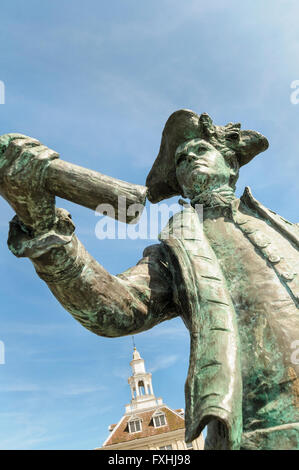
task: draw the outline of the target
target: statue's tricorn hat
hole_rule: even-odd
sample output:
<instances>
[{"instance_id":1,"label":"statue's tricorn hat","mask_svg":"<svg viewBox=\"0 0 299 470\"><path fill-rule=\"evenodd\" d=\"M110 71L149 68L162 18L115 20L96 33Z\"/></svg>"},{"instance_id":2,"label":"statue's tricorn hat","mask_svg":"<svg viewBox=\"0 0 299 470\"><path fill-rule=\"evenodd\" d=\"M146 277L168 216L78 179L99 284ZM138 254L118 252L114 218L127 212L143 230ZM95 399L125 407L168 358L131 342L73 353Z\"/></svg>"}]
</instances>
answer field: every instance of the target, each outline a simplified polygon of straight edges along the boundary
<instances>
[{"instance_id":1,"label":"statue's tricorn hat","mask_svg":"<svg viewBox=\"0 0 299 470\"><path fill-rule=\"evenodd\" d=\"M244 130L240 131L240 125L230 123L225 126L214 126L210 117L205 113L200 115L190 110L183 109L175 112L168 118L163 131L159 153L148 175L146 182L148 189L148 199L154 203L173 196L183 194L176 177L175 158L174 158L177 147L184 142L196 138L202 138L208 140L213 136L219 136L222 142L227 142L227 147L234 150L240 166L242 166L246 164L259 153L267 149L269 144L266 138L257 132L249 130Z\"/></svg>"}]
</instances>

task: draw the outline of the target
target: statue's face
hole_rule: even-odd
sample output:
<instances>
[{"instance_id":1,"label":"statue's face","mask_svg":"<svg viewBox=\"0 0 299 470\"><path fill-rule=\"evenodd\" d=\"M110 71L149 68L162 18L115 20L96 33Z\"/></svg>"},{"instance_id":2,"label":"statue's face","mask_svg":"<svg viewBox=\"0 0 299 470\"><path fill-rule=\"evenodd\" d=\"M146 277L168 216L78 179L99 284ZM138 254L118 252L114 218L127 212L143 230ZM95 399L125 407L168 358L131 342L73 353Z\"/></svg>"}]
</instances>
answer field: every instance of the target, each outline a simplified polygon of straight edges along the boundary
<instances>
[{"instance_id":1,"label":"statue's face","mask_svg":"<svg viewBox=\"0 0 299 470\"><path fill-rule=\"evenodd\" d=\"M232 168L219 151L208 142L202 139L192 139L178 146L175 154L176 176L185 196L192 198L204 190L211 189L220 185L229 184L230 179L232 172Z\"/></svg>"}]
</instances>

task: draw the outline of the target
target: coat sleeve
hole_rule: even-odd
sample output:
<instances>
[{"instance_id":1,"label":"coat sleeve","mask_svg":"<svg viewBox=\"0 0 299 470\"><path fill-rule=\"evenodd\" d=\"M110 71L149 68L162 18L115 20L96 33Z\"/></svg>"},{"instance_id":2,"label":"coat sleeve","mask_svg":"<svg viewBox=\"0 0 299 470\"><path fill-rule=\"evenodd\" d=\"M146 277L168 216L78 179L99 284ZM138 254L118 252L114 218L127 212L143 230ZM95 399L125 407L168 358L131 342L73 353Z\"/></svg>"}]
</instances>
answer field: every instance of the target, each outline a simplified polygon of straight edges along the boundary
<instances>
[{"instance_id":1,"label":"coat sleeve","mask_svg":"<svg viewBox=\"0 0 299 470\"><path fill-rule=\"evenodd\" d=\"M11 222L8 244L11 251L18 257L29 257L33 263L36 271L40 278L46 282L49 288L60 303L70 314L86 328L98 335L109 337L123 336L144 331L163 321L178 316L172 299L172 278L164 258L162 246L159 244L148 247L144 252L143 257L139 263L125 272L117 276L111 275L89 254L73 232L74 227L68 213L58 208L56 222L52 230L34 238L16 216Z\"/></svg>"}]
</instances>

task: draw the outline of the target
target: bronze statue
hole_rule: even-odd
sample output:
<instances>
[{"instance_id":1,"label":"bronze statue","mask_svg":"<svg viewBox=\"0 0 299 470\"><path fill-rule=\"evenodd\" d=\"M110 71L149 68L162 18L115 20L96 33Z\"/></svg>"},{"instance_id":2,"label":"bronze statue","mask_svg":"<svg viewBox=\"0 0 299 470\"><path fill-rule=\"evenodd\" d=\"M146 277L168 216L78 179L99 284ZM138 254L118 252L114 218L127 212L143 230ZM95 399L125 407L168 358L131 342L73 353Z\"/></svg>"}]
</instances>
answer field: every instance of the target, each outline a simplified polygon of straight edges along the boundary
<instances>
[{"instance_id":1,"label":"bronze statue","mask_svg":"<svg viewBox=\"0 0 299 470\"><path fill-rule=\"evenodd\" d=\"M17 257L29 257L38 273L58 300L82 325L98 335L112 337L135 334L180 315L190 332L191 344L189 371L185 387L186 401L186 441L193 441L208 424L208 432L205 449L299 449L299 365L292 361L292 346L299 337L299 226L287 221L258 202L247 187L241 199L237 199L234 192L240 168L268 147L267 139L257 132L241 130L239 123L216 126L206 113L200 115L188 110L178 110L170 116L164 128L159 154L148 176L145 187L122 182L59 160L57 154L33 139L17 134L8 134L0 137L0 192L17 214L11 222L8 243L10 249ZM190 200L181 213L175 214L160 236L160 243L147 248L138 264L120 275L112 276L91 257L74 234L74 225L68 212L62 209L55 209L55 194L93 209L102 201L115 205L119 194L126 196L128 203L123 212L115 215L122 220L128 205L134 202L144 204L146 197L154 203L178 194ZM203 205L203 230L196 209L197 203ZM135 222L132 216L127 222Z\"/></svg>"}]
</instances>

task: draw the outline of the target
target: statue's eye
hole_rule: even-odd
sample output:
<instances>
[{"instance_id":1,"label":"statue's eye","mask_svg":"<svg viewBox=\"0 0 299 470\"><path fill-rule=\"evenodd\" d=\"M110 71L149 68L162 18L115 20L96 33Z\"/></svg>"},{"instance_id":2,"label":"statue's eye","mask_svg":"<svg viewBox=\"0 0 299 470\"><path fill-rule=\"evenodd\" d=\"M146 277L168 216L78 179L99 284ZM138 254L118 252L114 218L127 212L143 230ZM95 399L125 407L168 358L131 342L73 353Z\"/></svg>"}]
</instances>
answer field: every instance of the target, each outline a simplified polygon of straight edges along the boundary
<instances>
[{"instance_id":1,"label":"statue's eye","mask_svg":"<svg viewBox=\"0 0 299 470\"><path fill-rule=\"evenodd\" d=\"M177 161L177 165L179 165L185 160L187 156L184 154L182 156L181 154Z\"/></svg>"},{"instance_id":2,"label":"statue's eye","mask_svg":"<svg viewBox=\"0 0 299 470\"><path fill-rule=\"evenodd\" d=\"M227 139L234 141L238 139L239 137L239 132L235 131L231 131L233 132L229 132L226 136Z\"/></svg>"}]
</instances>

